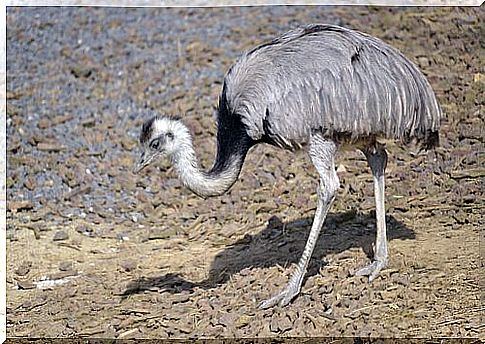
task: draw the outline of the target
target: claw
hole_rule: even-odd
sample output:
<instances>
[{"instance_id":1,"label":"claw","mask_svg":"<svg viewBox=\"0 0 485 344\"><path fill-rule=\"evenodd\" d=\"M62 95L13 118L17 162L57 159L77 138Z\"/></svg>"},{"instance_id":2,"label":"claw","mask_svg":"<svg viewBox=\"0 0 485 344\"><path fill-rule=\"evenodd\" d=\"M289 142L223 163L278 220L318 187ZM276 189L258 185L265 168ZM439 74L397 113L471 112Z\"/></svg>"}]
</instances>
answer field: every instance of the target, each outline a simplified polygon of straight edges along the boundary
<instances>
[{"instance_id":1,"label":"claw","mask_svg":"<svg viewBox=\"0 0 485 344\"><path fill-rule=\"evenodd\" d=\"M286 287L280 292L271 298L260 303L258 306L259 309L266 309L277 305L277 303L280 307L284 307L287 305L299 294L299 290L297 288L296 290L289 285Z\"/></svg>"},{"instance_id":2,"label":"claw","mask_svg":"<svg viewBox=\"0 0 485 344\"><path fill-rule=\"evenodd\" d=\"M274 296L267 300L262 301L258 306L259 309L267 309L272 307L276 305L280 300L280 294L278 294Z\"/></svg>"},{"instance_id":3,"label":"claw","mask_svg":"<svg viewBox=\"0 0 485 344\"><path fill-rule=\"evenodd\" d=\"M376 260L367 266L360 269L354 273L354 275L359 276L369 276L369 282L371 282L377 277L380 272L387 264L388 263L384 260Z\"/></svg>"}]
</instances>

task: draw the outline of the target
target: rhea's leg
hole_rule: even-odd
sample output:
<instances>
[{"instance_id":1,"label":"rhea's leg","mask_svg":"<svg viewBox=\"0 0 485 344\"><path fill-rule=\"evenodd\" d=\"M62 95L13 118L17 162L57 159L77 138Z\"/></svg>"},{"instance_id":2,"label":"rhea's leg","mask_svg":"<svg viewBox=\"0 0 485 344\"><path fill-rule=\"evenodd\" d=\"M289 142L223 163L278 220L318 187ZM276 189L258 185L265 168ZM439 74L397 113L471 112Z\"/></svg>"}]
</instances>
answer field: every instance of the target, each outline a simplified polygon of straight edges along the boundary
<instances>
[{"instance_id":1,"label":"rhea's leg","mask_svg":"<svg viewBox=\"0 0 485 344\"><path fill-rule=\"evenodd\" d=\"M314 135L310 143L310 156L320 176L320 182L318 190L318 202L316 211L308 239L301 257L295 270L292 274L288 283L283 290L271 298L263 302L258 306L261 308L268 308L278 304L281 306L287 305L293 298L299 294L306 271L321 229L329 209L335 197L335 194L339 186L339 181L335 169L334 157L337 150L337 146L333 141L327 140L319 135Z\"/></svg>"},{"instance_id":2,"label":"rhea's leg","mask_svg":"<svg viewBox=\"0 0 485 344\"><path fill-rule=\"evenodd\" d=\"M357 271L355 274L360 276L365 275L369 276L369 282L373 280L386 265L388 257L388 252L386 232L384 196L384 174L387 162L387 154L383 146L376 142L375 145L364 150L367 160L372 172L374 181L374 188L376 208L377 232L376 243L374 249L374 261L369 265Z\"/></svg>"}]
</instances>

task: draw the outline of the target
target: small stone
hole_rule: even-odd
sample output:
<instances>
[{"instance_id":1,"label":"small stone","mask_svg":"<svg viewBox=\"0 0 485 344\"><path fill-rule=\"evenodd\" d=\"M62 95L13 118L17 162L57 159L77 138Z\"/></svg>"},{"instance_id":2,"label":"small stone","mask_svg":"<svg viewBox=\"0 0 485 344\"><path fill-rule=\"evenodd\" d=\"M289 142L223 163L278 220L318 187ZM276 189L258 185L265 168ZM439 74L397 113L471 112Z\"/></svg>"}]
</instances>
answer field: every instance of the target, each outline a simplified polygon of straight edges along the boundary
<instances>
[{"instance_id":1,"label":"small stone","mask_svg":"<svg viewBox=\"0 0 485 344\"><path fill-rule=\"evenodd\" d=\"M272 319L270 323L270 328L271 332L278 332L278 321L276 319Z\"/></svg>"},{"instance_id":2,"label":"small stone","mask_svg":"<svg viewBox=\"0 0 485 344\"><path fill-rule=\"evenodd\" d=\"M30 271L31 266L32 268L32 262L30 261L26 261L22 263L20 267L15 270L15 274L20 275L18 276L23 276L27 275Z\"/></svg>"},{"instance_id":3,"label":"small stone","mask_svg":"<svg viewBox=\"0 0 485 344\"><path fill-rule=\"evenodd\" d=\"M24 183L24 185L28 190L33 191L35 188L35 182L32 178L28 177Z\"/></svg>"},{"instance_id":4,"label":"small stone","mask_svg":"<svg viewBox=\"0 0 485 344\"><path fill-rule=\"evenodd\" d=\"M35 286L31 281L27 280L17 280L17 284L18 288L23 290L34 289L35 287Z\"/></svg>"},{"instance_id":5,"label":"small stone","mask_svg":"<svg viewBox=\"0 0 485 344\"><path fill-rule=\"evenodd\" d=\"M124 149L130 151L134 149L137 145L137 143L136 141L131 139L126 138L121 140L121 144L123 148Z\"/></svg>"},{"instance_id":6,"label":"small stone","mask_svg":"<svg viewBox=\"0 0 485 344\"><path fill-rule=\"evenodd\" d=\"M284 224L279 217L275 216L272 216L268 221L267 225L268 229L270 229L281 228Z\"/></svg>"},{"instance_id":7,"label":"small stone","mask_svg":"<svg viewBox=\"0 0 485 344\"><path fill-rule=\"evenodd\" d=\"M339 164L336 171L338 173L343 173L347 172L347 170L343 164Z\"/></svg>"},{"instance_id":8,"label":"small stone","mask_svg":"<svg viewBox=\"0 0 485 344\"><path fill-rule=\"evenodd\" d=\"M33 304L32 305L32 301L28 300L26 300L19 306L22 308L27 310L31 309Z\"/></svg>"},{"instance_id":9,"label":"small stone","mask_svg":"<svg viewBox=\"0 0 485 344\"><path fill-rule=\"evenodd\" d=\"M428 58L422 56L418 58L418 63L420 67L428 67L430 63Z\"/></svg>"},{"instance_id":10,"label":"small stone","mask_svg":"<svg viewBox=\"0 0 485 344\"><path fill-rule=\"evenodd\" d=\"M251 316L244 314L243 314L236 320L235 325L237 328L241 328L247 325L251 322L252 318Z\"/></svg>"},{"instance_id":11,"label":"small stone","mask_svg":"<svg viewBox=\"0 0 485 344\"><path fill-rule=\"evenodd\" d=\"M53 124L56 125L62 124L74 118L74 116L70 114L63 114L65 115L56 116L52 121Z\"/></svg>"},{"instance_id":12,"label":"small stone","mask_svg":"<svg viewBox=\"0 0 485 344\"><path fill-rule=\"evenodd\" d=\"M95 235L94 234L93 229L85 225L79 225L76 229L77 232L83 235L90 236L90 237ZM87 214L84 214L84 218L86 215ZM82 213L81 216L82 218Z\"/></svg>"},{"instance_id":13,"label":"small stone","mask_svg":"<svg viewBox=\"0 0 485 344\"><path fill-rule=\"evenodd\" d=\"M137 268L137 264L135 261L131 260L125 260L121 262L120 265L123 270L127 272L131 271Z\"/></svg>"},{"instance_id":14,"label":"small stone","mask_svg":"<svg viewBox=\"0 0 485 344\"><path fill-rule=\"evenodd\" d=\"M177 230L174 228L161 228L163 229L157 228L153 228L149 230L148 236L148 240L166 239L177 235Z\"/></svg>"},{"instance_id":15,"label":"small stone","mask_svg":"<svg viewBox=\"0 0 485 344\"><path fill-rule=\"evenodd\" d=\"M8 226L7 225L6 238L7 240L12 241L18 241L18 237L16 235L16 229L14 228L8 228Z\"/></svg>"},{"instance_id":16,"label":"small stone","mask_svg":"<svg viewBox=\"0 0 485 344\"><path fill-rule=\"evenodd\" d=\"M274 317L271 321L270 326L270 330L273 332L282 332L290 330L292 328L292 324L290 320L287 316L282 316L281 318L279 317Z\"/></svg>"},{"instance_id":17,"label":"small stone","mask_svg":"<svg viewBox=\"0 0 485 344\"><path fill-rule=\"evenodd\" d=\"M475 73L473 79L475 83L485 80L485 75L480 73Z\"/></svg>"},{"instance_id":18,"label":"small stone","mask_svg":"<svg viewBox=\"0 0 485 344\"><path fill-rule=\"evenodd\" d=\"M119 240L126 241L130 240L129 236L126 233L122 232L123 233L118 233L116 234L116 238Z\"/></svg>"},{"instance_id":19,"label":"small stone","mask_svg":"<svg viewBox=\"0 0 485 344\"><path fill-rule=\"evenodd\" d=\"M9 188L11 187L15 184L15 180L9 177L7 177L6 181L6 185L8 189Z\"/></svg>"},{"instance_id":20,"label":"small stone","mask_svg":"<svg viewBox=\"0 0 485 344\"><path fill-rule=\"evenodd\" d=\"M53 143L42 142L37 145L37 149L41 151L54 152L58 152L64 150L65 148L64 146L54 143Z\"/></svg>"},{"instance_id":21,"label":"small stone","mask_svg":"<svg viewBox=\"0 0 485 344\"><path fill-rule=\"evenodd\" d=\"M62 271L67 271L72 270L73 266L73 265L72 261L63 261L59 263L59 270Z\"/></svg>"},{"instance_id":22,"label":"small stone","mask_svg":"<svg viewBox=\"0 0 485 344\"><path fill-rule=\"evenodd\" d=\"M76 276L78 275L78 271L73 269L70 269L70 270L53 273L46 276L48 280L57 280L62 279L67 277Z\"/></svg>"},{"instance_id":23,"label":"small stone","mask_svg":"<svg viewBox=\"0 0 485 344\"><path fill-rule=\"evenodd\" d=\"M28 210L33 208L33 204L32 202L28 200L23 200L25 201L10 201L7 206L10 211L14 213L21 210Z\"/></svg>"},{"instance_id":24,"label":"small stone","mask_svg":"<svg viewBox=\"0 0 485 344\"><path fill-rule=\"evenodd\" d=\"M88 118L86 119L81 121L81 125L86 128L91 128L95 126L96 124L96 119L94 118Z\"/></svg>"},{"instance_id":25,"label":"small stone","mask_svg":"<svg viewBox=\"0 0 485 344\"><path fill-rule=\"evenodd\" d=\"M47 118L43 118L39 120L38 124L37 124L40 129L45 129L49 127L50 126L50 122Z\"/></svg>"},{"instance_id":26,"label":"small stone","mask_svg":"<svg viewBox=\"0 0 485 344\"><path fill-rule=\"evenodd\" d=\"M182 333L183 333L187 334L192 332L193 330L193 329L190 325L186 324L181 324L177 326L177 329Z\"/></svg>"},{"instance_id":27,"label":"small stone","mask_svg":"<svg viewBox=\"0 0 485 344\"><path fill-rule=\"evenodd\" d=\"M224 313L219 319L219 324L221 324L226 327L230 327L235 325L235 323L238 318L237 314L229 313Z\"/></svg>"},{"instance_id":28,"label":"small stone","mask_svg":"<svg viewBox=\"0 0 485 344\"><path fill-rule=\"evenodd\" d=\"M63 231L56 231L56 233L54 235L52 240L55 241L60 241L67 240L69 237L67 233Z\"/></svg>"},{"instance_id":29,"label":"small stone","mask_svg":"<svg viewBox=\"0 0 485 344\"><path fill-rule=\"evenodd\" d=\"M91 186L81 186L83 187L78 187L76 188L64 195L64 199L69 200L79 195L88 194L90 193L92 189Z\"/></svg>"},{"instance_id":30,"label":"small stone","mask_svg":"<svg viewBox=\"0 0 485 344\"><path fill-rule=\"evenodd\" d=\"M73 52L71 48L69 47L63 47L60 51L60 52L63 57L67 57L68 58L72 56Z\"/></svg>"},{"instance_id":31,"label":"small stone","mask_svg":"<svg viewBox=\"0 0 485 344\"><path fill-rule=\"evenodd\" d=\"M137 338L140 336L140 332L138 328L136 328L124 332L118 335L117 339L132 339Z\"/></svg>"},{"instance_id":32,"label":"small stone","mask_svg":"<svg viewBox=\"0 0 485 344\"><path fill-rule=\"evenodd\" d=\"M71 73L77 78L86 78L90 76L94 71L95 69L91 66L83 64L77 64L71 66Z\"/></svg>"},{"instance_id":33,"label":"small stone","mask_svg":"<svg viewBox=\"0 0 485 344\"><path fill-rule=\"evenodd\" d=\"M184 303L189 301L191 297L192 296L188 293L182 293L178 295L173 297L172 299L172 303Z\"/></svg>"}]
</instances>

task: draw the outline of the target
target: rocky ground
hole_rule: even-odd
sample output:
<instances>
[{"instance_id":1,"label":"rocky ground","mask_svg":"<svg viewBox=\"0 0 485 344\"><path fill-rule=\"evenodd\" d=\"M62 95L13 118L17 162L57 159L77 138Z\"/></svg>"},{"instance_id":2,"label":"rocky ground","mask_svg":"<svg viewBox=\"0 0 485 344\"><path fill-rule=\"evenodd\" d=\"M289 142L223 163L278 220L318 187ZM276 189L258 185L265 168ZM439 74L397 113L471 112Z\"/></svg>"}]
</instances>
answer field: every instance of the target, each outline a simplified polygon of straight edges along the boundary
<instances>
[{"instance_id":1,"label":"rocky ground","mask_svg":"<svg viewBox=\"0 0 485 344\"><path fill-rule=\"evenodd\" d=\"M7 336L143 338L172 337L267 337L278 336L483 337L483 309L479 293L480 273L479 230L483 225L484 130L483 105L484 82L482 28L483 11L477 8L269 7L185 9L73 8L9 8L7 12L7 198ZM372 284L351 273L368 262L375 236L373 181L361 152L342 152L337 159L341 187L316 248L301 294L288 307L259 310L256 305L283 287L305 244L316 204L316 173L305 153L292 153L261 145L250 152L240 178L228 194L204 201L183 188L168 164L162 163L133 176L131 169L138 153L137 138L142 120L156 112L179 114L191 128L203 167L210 167L215 152L215 127L213 117L224 74L240 52L300 24L312 22L340 24L370 33L397 47L423 70L435 91L445 114L441 134L441 147L427 154L416 154L414 150L387 141L389 156L386 191L390 248L390 264Z\"/></svg>"}]
</instances>

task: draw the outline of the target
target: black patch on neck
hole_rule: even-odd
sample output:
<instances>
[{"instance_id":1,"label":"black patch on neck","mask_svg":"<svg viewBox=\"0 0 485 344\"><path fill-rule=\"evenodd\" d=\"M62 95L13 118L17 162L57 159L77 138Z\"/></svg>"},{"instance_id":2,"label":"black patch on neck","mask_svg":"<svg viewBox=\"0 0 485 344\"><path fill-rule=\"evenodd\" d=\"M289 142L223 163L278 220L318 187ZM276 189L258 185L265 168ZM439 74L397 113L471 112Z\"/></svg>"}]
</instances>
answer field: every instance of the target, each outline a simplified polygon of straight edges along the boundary
<instances>
[{"instance_id":1,"label":"black patch on neck","mask_svg":"<svg viewBox=\"0 0 485 344\"><path fill-rule=\"evenodd\" d=\"M230 166L233 161L237 161L241 166L248 151L255 143L248 135L239 115L233 112L227 101L226 94L226 88L224 84L222 93L219 100L219 104L217 116L217 125L218 129L217 136L217 148L216 159L210 173L218 173L230 167Z\"/></svg>"},{"instance_id":2,"label":"black patch on neck","mask_svg":"<svg viewBox=\"0 0 485 344\"><path fill-rule=\"evenodd\" d=\"M153 117L147 120L143 123L142 128L140 135L139 140L142 145L150 138L153 132L153 125L154 121L159 117L157 116L153 116Z\"/></svg>"}]
</instances>

